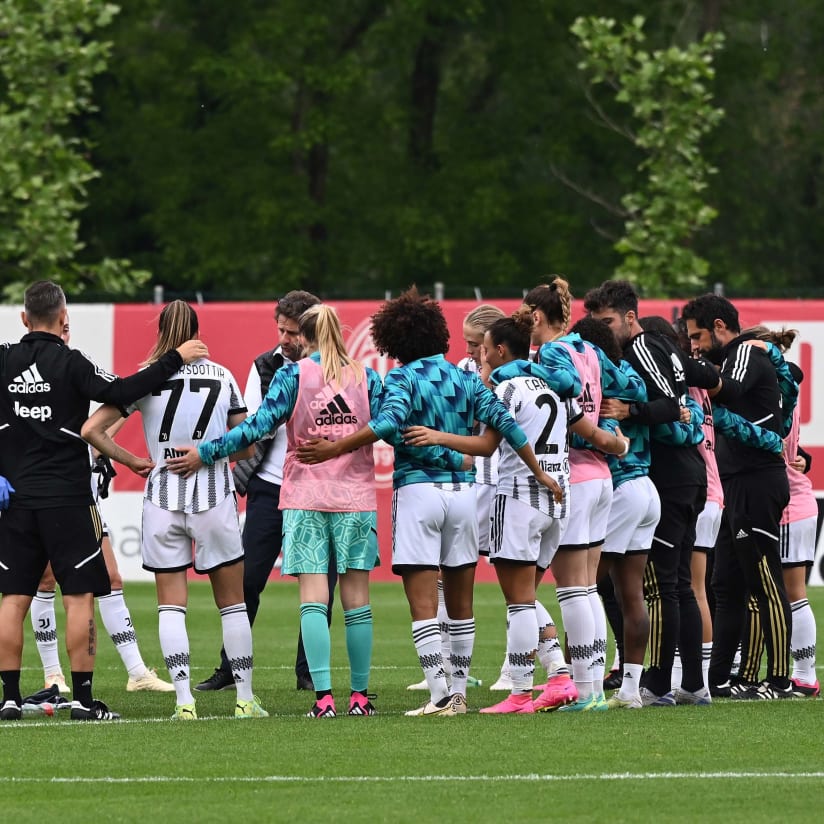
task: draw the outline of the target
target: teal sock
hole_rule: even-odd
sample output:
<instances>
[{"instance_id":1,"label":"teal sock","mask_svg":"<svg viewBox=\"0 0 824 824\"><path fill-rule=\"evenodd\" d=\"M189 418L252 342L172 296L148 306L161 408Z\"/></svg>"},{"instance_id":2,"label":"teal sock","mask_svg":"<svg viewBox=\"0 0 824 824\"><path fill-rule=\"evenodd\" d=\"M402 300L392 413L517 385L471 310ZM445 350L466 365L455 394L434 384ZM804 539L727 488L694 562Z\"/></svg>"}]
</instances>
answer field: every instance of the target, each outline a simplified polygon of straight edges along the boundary
<instances>
[{"instance_id":1,"label":"teal sock","mask_svg":"<svg viewBox=\"0 0 824 824\"><path fill-rule=\"evenodd\" d=\"M344 611L346 645L350 664L352 691L365 692L368 687L371 664L373 633L373 623L371 606L367 605L358 608Z\"/></svg>"},{"instance_id":2,"label":"teal sock","mask_svg":"<svg viewBox=\"0 0 824 824\"><path fill-rule=\"evenodd\" d=\"M330 636L327 618L327 604L310 602L300 605L300 623L305 653L312 680L316 691L326 691L331 690L331 678L330 665L331 649Z\"/></svg>"}]
</instances>

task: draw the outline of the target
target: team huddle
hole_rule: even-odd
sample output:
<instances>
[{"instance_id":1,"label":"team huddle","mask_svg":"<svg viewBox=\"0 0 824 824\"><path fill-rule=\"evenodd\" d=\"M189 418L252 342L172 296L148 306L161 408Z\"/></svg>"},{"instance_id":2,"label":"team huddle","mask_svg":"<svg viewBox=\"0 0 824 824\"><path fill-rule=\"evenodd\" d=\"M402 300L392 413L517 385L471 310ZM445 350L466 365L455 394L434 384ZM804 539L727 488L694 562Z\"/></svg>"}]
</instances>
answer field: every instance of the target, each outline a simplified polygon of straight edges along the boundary
<instances>
[{"instance_id":1,"label":"team huddle","mask_svg":"<svg viewBox=\"0 0 824 824\"><path fill-rule=\"evenodd\" d=\"M373 443L381 439L393 447L392 564L409 603L414 641L429 698L409 716L448 716L464 714L474 645L473 588L479 555L489 556L506 602L506 652L497 685L510 694L480 713L578 712L710 704L715 695L750 701L817 696L814 618L806 598L804 574L813 561L817 509L798 436L798 368L782 357L794 333L740 328L734 305L708 294L686 303L676 328L663 318L638 318L638 296L627 281L607 281L584 296L586 316L570 327L572 296L565 280L557 278L529 291L513 316L482 304L464 319L468 358L456 365L446 360L449 331L439 304L413 289L383 304L370 320L374 346L399 364L383 378L348 355L336 312L305 291L288 293L275 308L281 344L255 359L243 395L228 369L208 359L193 308L174 300L160 314L156 344L140 371L124 380L106 373L67 345L68 317L64 295L57 285L41 281L27 289L23 320L30 333L0 349L0 676L3 686L2 720L22 717L20 674L25 616L56 580L66 605L66 645L71 665L72 719L105 720L120 717L92 695L95 642L93 598L119 592L114 563L100 550L104 531L90 484L89 448L145 477L141 559L157 583L160 642L171 685L119 648L134 688L176 691L175 719L197 719L195 690L235 688L237 719L268 716L253 692L252 626L265 582L282 552L282 573L299 579L298 686L315 690L310 718L338 715L331 682L329 625L332 591L339 584L350 669L348 715L375 715L369 688L373 633L368 574L378 561ZM186 617L188 568L209 576L222 624L221 664L210 678L192 687ZM124 417L141 414L148 457L133 455L114 440ZM537 592L547 569L555 581L564 641ZM608 616L618 648L615 671L605 676ZM249 496L243 534L238 527L236 489ZM535 685L536 658L548 677ZM91 399L103 404L87 419Z\"/></svg>"}]
</instances>

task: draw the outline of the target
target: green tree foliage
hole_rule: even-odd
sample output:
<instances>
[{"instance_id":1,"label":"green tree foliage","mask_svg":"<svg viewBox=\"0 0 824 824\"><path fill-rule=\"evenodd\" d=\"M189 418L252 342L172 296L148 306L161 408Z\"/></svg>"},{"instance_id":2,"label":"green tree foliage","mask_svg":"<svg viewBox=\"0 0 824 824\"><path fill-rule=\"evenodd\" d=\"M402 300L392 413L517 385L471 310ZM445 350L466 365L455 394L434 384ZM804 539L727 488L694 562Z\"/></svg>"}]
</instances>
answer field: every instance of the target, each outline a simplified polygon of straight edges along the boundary
<instances>
[{"instance_id":1,"label":"green tree foliage","mask_svg":"<svg viewBox=\"0 0 824 824\"><path fill-rule=\"evenodd\" d=\"M298 284L330 294L382 294L417 280L426 289L439 280L447 284L447 294L470 294L474 285L510 293L553 272L575 269L586 246L586 275L594 283L618 258L594 237L587 218L593 210L558 183L550 172L548 159L569 149L561 122L583 104L576 86L554 81L575 72L568 16L559 4L543 0L513 5L481 0L455 5L432 0L266 3L241 0L228 4L206 0L133 0L115 23L111 72L98 83L101 112L88 127L95 143L95 162L103 171L85 224L90 251L134 257L170 289L198 288L213 295L264 296Z\"/></svg>"},{"instance_id":2,"label":"green tree foliage","mask_svg":"<svg viewBox=\"0 0 824 824\"><path fill-rule=\"evenodd\" d=\"M73 127L76 117L92 110L92 79L105 69L110 44L97 39L99 31L109 25L118 7L98 0L0 0L0 146L4 147L0 168L0 283L7 298L18 297L26 282L40 278L56 278L74 292L93 282L98 287L125 293L140 275L128 272L127 261L104 260L102 264L79 267L73 261L82 245L78 239L78 213L85 204L87 184L98 175L85 155L85 143Z\"/></svg>"},{"instance_id":3,"label":"green tree foliage","mask_svg":"<svg viewBox=\"0 0 824 824\"><path fill-rule=\"evenodd\" d=\"M719 0L589 0L586 5L558 0L463 0L278 0L128 0L104 32L113 45L106 71L95 75L92 97L100 110L76 109L53 130L102 175L80 181L68 219L80 222L79 266L128 258L173 292L201 291L210 298L266 298L298 284L330 296L379 296L415 281L425 289L442 280L449 296L516 294L556 271L568 276L578 294L612 274L625 258L614 246L625 233L628 191L661 198L651 184L653 150L616 137L589 103L593 99L613 122L631 121L633 137L661 113L633 121L632 108L606 95L577 68L581 52L570 28L581 11L626 22L643 13L647 68L640 74L650 96L676 95L654 66L698 48L707 32L723 32L726 47L715 55L714 107L728 114L700 143L702 154L689 159L718 168L698 196L719 212L709 225L693 224L667 239L682 256L710 264L700 291L720 279L736 290L791 284L796 294L824 280L821 191L822 57L824 8L812 0L723 3ZM0 7L31 31L40 31L48 18L41 9L104 9L103 0L0 0ZM19 157L30 131L3 124L4 159ZM24 77L17 44L3 38L2 76ZM4 166L3 232L13 226L10 166ZM4 248L2 278L19 279L21 255ZM7 79L0 89L1 119L16 114ZM70 29L76 41L89 47L103 29ZM629 201L643 229L652 205ZM668 262L656 291L674 290ZM50 38L28 34L31 53ZM687 203L696 177L688 177L681 186ZM49 169L32 159L28 179ZM632 241L637 247L664 242L656 236ZM675 168L665 168L664 183L675 185ZM705 63L695 81L708 88Z\"/></svg>"},{"instance_id":4,"label":"green tree foliage","mask_svg":"<svg viewBox=\"0 0 824 824\"><path fill-rule=\"evenodd\" d=\"M593 104L601 119L614 131L631 142L643 156L637 168L644 181L620 200L626 214L625 232L615 247L625 258L615 274L638 284L646 294L659 296L684 294L704 286L709 269L708 263L693 251L693 237L716 216L716 210L706 203L707 178L718 170L707 161L701 146L702 139L719 123L723 111L714 105L709 83L714 78L713 53L721 48L724 36L712 32L685 48L671 47L650 51L645 47L644 18L637 16L619 28L610 18L578 18L572 28L585 54L579 66L593 86L607 86L618 103L628 105L633 116L628 126L614 121L594 99Z\"/></svg>"},{"instance_id":5,"label":"green tree foliage","mask_svg":"<svg viewBox=\"0 0 824 824\"><path fill-rule=\"evenodd\" d=\"M713 278L724 282L735 294L792 296L824 294L824 139L824 51L824 7L815 0L796 0L790 6L771 0L754 0L729 8L723 3L721 15L705 24L725 31L725 47L716 60L718 100L727 114L707 143L707 154L720 171L712 181L708 199L718 208L719 216L699 240L698 250L712 262Z\"/></svg>"}]
</instances>

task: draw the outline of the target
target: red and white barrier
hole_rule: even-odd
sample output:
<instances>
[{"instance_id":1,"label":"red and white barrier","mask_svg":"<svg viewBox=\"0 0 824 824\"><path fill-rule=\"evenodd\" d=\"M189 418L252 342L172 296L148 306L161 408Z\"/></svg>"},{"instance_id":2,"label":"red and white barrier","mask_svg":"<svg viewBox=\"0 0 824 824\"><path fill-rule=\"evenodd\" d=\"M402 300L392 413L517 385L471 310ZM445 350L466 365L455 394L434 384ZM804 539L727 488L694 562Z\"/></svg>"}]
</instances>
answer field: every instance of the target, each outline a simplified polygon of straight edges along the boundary
<instances>
[{"instance_id":1,"label":"red and white barrier","mask_svg":"<svg viewBox=\"0 0 824 824\"><path fill-rule=\"evenodd\" d=\"M819 497L824 497L824 378L818 377L824 363L824 301L736 300L742 328L757 324L798 329L801 334L787 356L799 364L806 375L801 388L801 444L814 456L811 479ZM157 305L146 304L77 305L70 305L71 345L85 352L100 365L119 374L132 373L149 352L156 335ZM209 345L211 357L229 368L243 387L253 357L278 343L272 302L208 303L197 307L202 339ZM141 569L139 541L142 480L120 466L109 497L100 505L110 530L123 577L127 580L151 580L151 576ZM380 301L333 301L347 333L347 346L351 354L384 375L395 363L376 352L369 333L369 317L380 305ZM374 574L375 580L392 580L390 533L392 449L381 442L375 449L378 481L379 533L382 565ZM466 300L449 300L442 303L452 335L448 358L456 362L466 354L462 336L462 319L478 303ZM0 340L17 340L24 332L18 307L1 306L0 311ZM130 420L118 436L118 441L137 454L146 454L139 420ZM671 320L684 301L641 301L641 315L657 314ZM824 543L821 539L811 583L824 584ZM507 312L517 309L519 300L491 301ZM479 568L478 580L494 580L491 568L484 562ZM581 302L575 302L576 318L582 311Z\"/></svg>"}]
</instances>

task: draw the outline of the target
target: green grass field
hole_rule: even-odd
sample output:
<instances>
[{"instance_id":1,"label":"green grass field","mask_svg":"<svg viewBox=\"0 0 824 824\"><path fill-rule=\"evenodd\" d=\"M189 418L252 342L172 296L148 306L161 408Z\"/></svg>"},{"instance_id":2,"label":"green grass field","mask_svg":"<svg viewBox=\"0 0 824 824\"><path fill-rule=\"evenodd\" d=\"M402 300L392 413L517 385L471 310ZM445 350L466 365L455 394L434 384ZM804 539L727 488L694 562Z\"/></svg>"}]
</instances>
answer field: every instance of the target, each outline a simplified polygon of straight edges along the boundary
<instances>
[{"instance_id":1,"label":"green grass field","mask_svg":"<svg viewBox=\"0 0 824 824\"><path fill-rule=\"evenodd\" d=\"M824 794L824 702L815 700L755 704L718 701L709 708L684 707L589 714L510 717L405 718L402 712L422 702L425 694L406 692L406 685L421 678L412 642L405 598L399 584L374 585L375 647L371 690L377 693L378 717L316 720L303 717L313 698L295 690L293 667L298 618L296 586L277 582L267 589L255 629L255 688L271 719L234 721L234 692L198 694L198 722L171 722L174 694L126 693L126 675L108 637L100 636L95 694L124 716L120 723L93 724L34 717L0 726L0 807L5 821L216 821L389 821L394 822L571 820L609 822L668 821L769 821L813 818ZM504 647L504 607L497 585L480 585L476 592L477 639L473 671L485 684L468 692L470 711L500 698L486 688L496 677ZM219 646L219 620L207 584L192 584L188 618L194 682L212 673ZM126 594L146 662L163 671L157 636L153 586L131 583ZM349 687L340 610L333 623L333 682L342 705ZM22 690L34 691L43 684L32 636L27 632ZM811 590L811 603L823 627L824 590ZM550 587L541 594L557 617Z\"/></svg>"}]
</instances>

